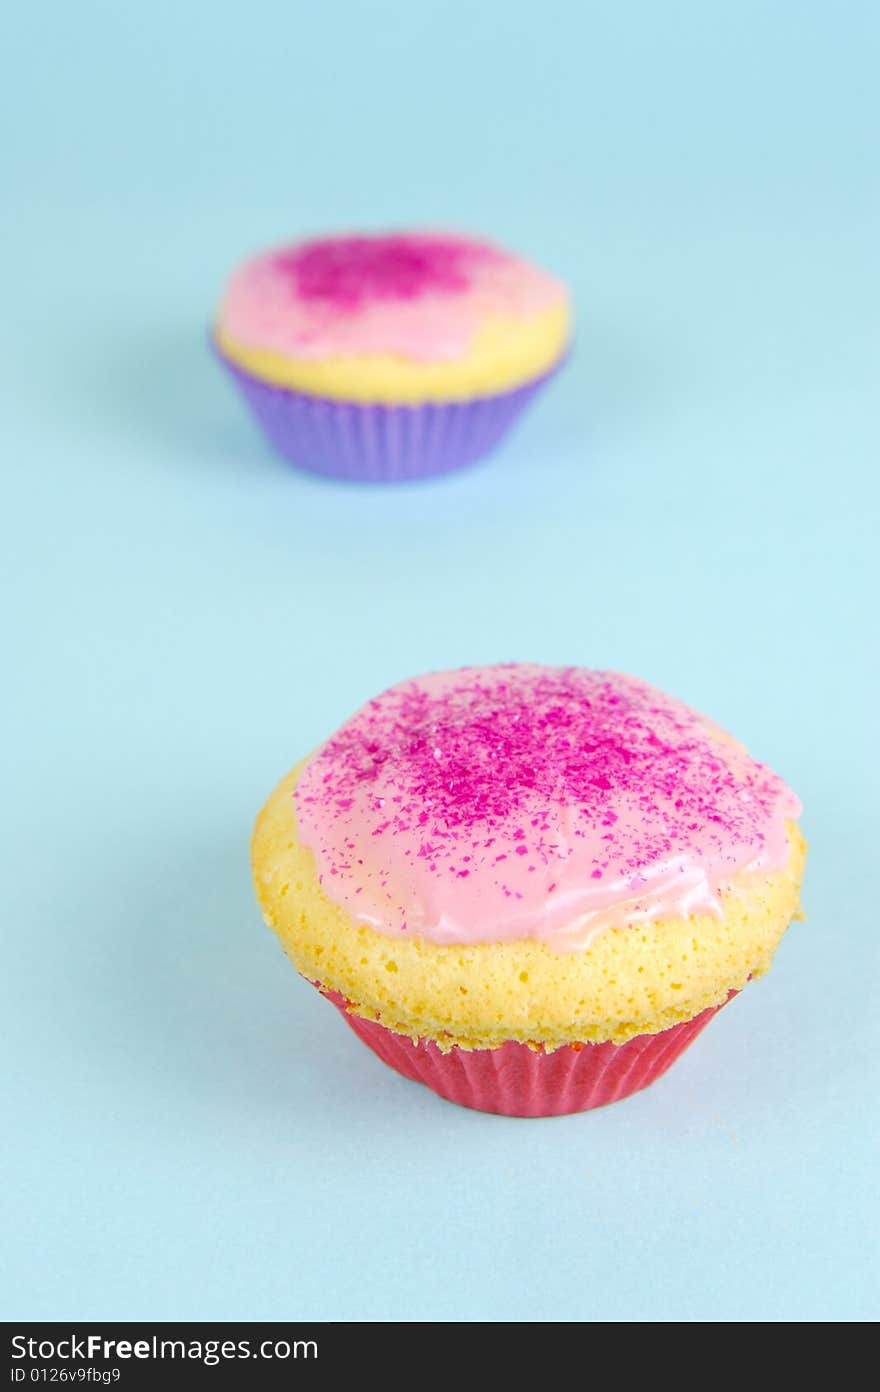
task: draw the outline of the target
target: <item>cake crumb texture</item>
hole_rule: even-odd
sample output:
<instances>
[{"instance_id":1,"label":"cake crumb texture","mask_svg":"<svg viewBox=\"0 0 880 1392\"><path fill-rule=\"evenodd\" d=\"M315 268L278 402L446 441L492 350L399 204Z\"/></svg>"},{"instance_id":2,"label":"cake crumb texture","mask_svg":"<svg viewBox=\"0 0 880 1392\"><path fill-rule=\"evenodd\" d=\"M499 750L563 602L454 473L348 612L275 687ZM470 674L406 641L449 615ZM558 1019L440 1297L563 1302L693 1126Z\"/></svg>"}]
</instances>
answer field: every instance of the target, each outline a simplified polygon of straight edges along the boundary
<instances>
[{"instance_id":1,"label":"cake crumb texture","mask_svg":"<svg viewBox=\"0 0 880 1392\"><path fill-rule=\"evenodd\" d=\"M320 889L313 854L299 842L293 795L301 764L281 781L257 819L252 846L255 886L263 913L297 970L310 980L345 997L352 1012L412 1038L432 1038L442 1047L491 1048L510 1040L553 1048L567 1043L612 1041L619 1044L639 1034L658 1032L714 1006L768 970L782 933L798 914L806 845L796 823L787 823L790 857L782 871L738 874L721 893L722 917L701 914L609 929L582 951L560 952L537 940L461 945L389 937L355 921Z\"/></svg>"}]
</instances>

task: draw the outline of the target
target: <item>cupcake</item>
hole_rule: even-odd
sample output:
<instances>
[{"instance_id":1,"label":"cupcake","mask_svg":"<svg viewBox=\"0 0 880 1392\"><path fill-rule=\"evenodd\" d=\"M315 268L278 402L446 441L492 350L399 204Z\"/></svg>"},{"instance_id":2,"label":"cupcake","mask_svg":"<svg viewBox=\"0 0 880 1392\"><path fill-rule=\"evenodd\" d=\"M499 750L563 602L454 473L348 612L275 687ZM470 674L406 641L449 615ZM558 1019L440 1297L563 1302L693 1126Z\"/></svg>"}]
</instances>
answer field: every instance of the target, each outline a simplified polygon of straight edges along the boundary
<instances>
[{"instance_id":1,"label":"cupcake","mask_svg":"<svg viewBox=\"0 0 880 1392\"><path fill-rule=\"evenodd\" d=\"M579 1112L624 1097L658 1079L725 1003L769 968L777 943L798 909L806 845L796 825L800 802L776 774L750 757L743 746L689 707L630 676L586 669L510 664L432 674L402 683L369 702L279 784L258 818L252 845L255 883L262 910L297 969L331 1001L361 1040L396 1071L465 1106L518 1117Z\"/></svg>"},{"instance_id":2,"label":"cupcake","mask_svg":"<svg viewBox=\"0 0 880 1392\"><path fill-rule=\"evenodd\" d=\"M570 341L569 297L560 282L536 266L485 241L445 233L411 232L325 237L296 243L249 259L232 275L214 327L217 350L276 450L307 471L353 480L392 481L438 474L470 463L490 452L560 364Z\"/></svg>"}]
</instances>

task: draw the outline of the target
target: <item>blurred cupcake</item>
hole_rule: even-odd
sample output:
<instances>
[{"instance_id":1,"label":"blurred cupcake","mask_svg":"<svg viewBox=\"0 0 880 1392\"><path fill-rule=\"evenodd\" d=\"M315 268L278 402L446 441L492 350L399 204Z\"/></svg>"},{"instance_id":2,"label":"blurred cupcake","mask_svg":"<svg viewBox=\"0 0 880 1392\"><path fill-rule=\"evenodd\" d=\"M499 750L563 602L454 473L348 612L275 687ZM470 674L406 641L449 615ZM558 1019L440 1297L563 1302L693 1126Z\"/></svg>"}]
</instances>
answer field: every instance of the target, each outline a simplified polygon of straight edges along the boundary
<instances>
[{"instance_id":1,"label":"blurred cupcake","mask_svg":"<svg viewBox=\"0 0 880 1392\"><path fill-rule=\"evenodd\" d=\"M485 241L445 233L401 232L317 238L268 252L244 263L231 278L215 323L215 345L269 439L281 454L311 472L354 480L404 480L441 473L475 461L493 448L563 360L571 337L568 293L560 282L532 264Z\"/></svg>"},{"instance_id":2,"label":"blurred cupcake","mask_svg":"<svg viewBox=\"0 0 880 1392\"><path fill-rule=\"evenodd\" d=\"M627 1096L658 1078L729 998L768 969L779 939L798 910L805 846L795 823L801 805L781 779L698 713L631 677L583 669L504 665L435 674L403 683L368 703L276 789L258 819L253 842L254 877L261 907L296 967L334 1003L360 1038L397 1071L468 1107L513 1115L540 1116L580 1111Z\"/></svg>"}]
</instances>

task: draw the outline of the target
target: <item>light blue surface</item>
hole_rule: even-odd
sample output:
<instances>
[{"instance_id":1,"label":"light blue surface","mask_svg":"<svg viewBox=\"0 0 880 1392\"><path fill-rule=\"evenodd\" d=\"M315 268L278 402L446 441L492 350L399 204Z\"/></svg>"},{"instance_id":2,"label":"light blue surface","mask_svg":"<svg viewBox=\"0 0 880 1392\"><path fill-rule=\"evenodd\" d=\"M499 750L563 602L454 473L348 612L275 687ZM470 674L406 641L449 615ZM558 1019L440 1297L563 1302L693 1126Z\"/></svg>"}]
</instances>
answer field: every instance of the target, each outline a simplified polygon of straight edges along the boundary
<instances>
[{"instance_id":1,"label":"light blue surface","mask_svg":"<svg viewBox=\"0 0 880 1392\"><path fill-rule=\"evenodd\" d=\"M10 9L2 38L4 479L2 530L4 625L4 1031L11 1076L6 1105L2 1314L9 1318L862 1319L877 1315L877 725L878 11L876 5L423 3L93 3ZM278 776L374 691L421 669L512 658L626 668L680 695L732 729L801 792L812 851L805 922L787 935L770 978L746 991L657 1088L601 1113L530 1124L458 1111L383 1068L286 964L252 902L246 850L252 817ZM422 487L356 490L302 477L271 458L206 350L205 327L225 273L240 254L300 230L408 223L472 225L540 257L572 281L580 314L577 357L502 453L481 469Z\"/></svg>"}]
</instances>

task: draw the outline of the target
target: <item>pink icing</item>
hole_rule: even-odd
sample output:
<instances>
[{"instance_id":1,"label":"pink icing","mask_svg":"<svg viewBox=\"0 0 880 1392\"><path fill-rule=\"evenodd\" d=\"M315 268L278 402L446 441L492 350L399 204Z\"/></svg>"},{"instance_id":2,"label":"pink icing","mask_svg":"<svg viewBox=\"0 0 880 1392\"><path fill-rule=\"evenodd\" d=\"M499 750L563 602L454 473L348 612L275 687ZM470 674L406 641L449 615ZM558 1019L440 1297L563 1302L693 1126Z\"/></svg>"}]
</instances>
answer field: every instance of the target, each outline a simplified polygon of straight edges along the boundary
<instances>
[{"instance_id":1,"label":"pink icing","mask_svg":"<svg viewBox=\"0 0 880 1392\"><path fill-rule=\"evenodd\" d=\"M700 913L721 916L721 889L738 872L780 870L789 856L785 822L799 815L800 803L779 777L692 709L629 676L591 670L510 664L433 674L394 687L364 706L308 761L293 797L300 837L313 852L323 890L359 921L385 934L456 944L537 938L560 950L583 949L603 930L635 922Z\"/></svg>"},{"instance_id":2,"label":"pink icing","mask_svg":"<svg viewBox=\"0 0 880 1392\"><path fill-rule=\"evenodd\" d=\"M426 235L418 237L396 234L378 237L361 236L321 239L298 245L276 257L276 268L291 277L297 294L301 300L330 302L340 313L350 314L373 302L417 299L430 293L453 295L468 290L470 271L499 258L492 248L454 238Z\"/></svg>"},{"instance_id":3,"label":"pink icing","mask_svg":"<svg viewBox=\"0 0 880 1392\"><path fill-rule=\"evenodd\" d=\"M430 232L321 238L260 255L244 264L231 279L220 312L220 329L240 345L300 358L318 358L370 353L402 355L417 360L454 360L467 352L479 323L488 316L527 317L566 298L562 284L530 263L488 243L455 235Z\"/></svg>"}]
</instances>

